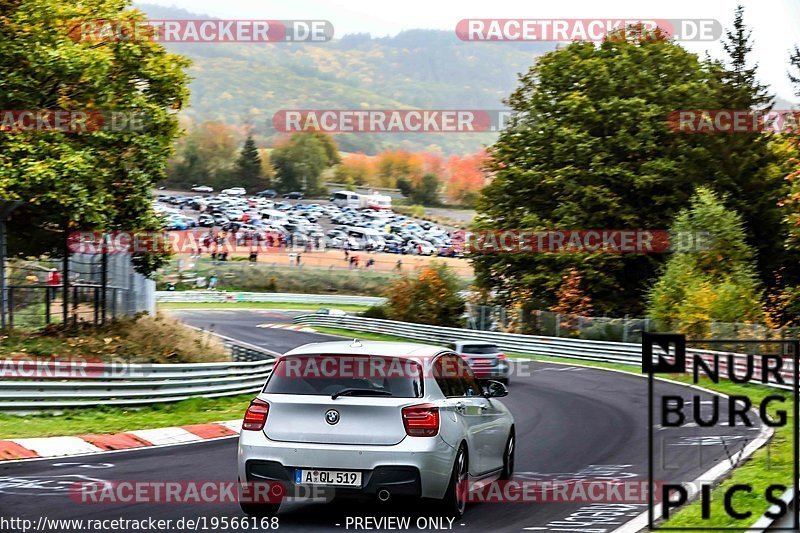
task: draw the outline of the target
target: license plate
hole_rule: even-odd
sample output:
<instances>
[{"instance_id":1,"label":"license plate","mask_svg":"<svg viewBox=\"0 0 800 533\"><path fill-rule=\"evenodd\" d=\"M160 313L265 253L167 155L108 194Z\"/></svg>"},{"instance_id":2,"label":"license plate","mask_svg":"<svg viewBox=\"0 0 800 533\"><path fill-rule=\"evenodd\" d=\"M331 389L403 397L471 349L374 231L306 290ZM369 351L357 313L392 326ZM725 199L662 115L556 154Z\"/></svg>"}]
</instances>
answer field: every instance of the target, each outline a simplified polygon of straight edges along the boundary
<instances>
[{"instance_id":1,"label":"license plate","mask_svg":"<svg viewBox=\"0 0 800 533\"><path fill-rule=\"evenodd\" d=\"M362 472L321 470L303 469L297 469L295 475L295 483L306 485L324 485L361 487Z\"/></svg>"}]
</instances>

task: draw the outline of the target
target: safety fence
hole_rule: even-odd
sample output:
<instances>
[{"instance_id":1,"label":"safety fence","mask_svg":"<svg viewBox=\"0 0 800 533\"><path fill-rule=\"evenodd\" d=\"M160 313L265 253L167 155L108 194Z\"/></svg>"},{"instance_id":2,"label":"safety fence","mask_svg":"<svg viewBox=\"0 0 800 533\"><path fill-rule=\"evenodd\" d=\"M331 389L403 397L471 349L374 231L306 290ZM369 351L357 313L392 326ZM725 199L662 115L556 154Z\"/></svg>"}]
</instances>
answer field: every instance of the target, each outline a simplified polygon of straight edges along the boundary
<instances>
[{"instance_id":1,"label":"safety fence","mask_svg":"<svg viewBox=\"0 0 800 533\"><path fill-rule=\"evenodd\" d=\"M6 282L0 292L0 329L7 328L36 330L52 325L76 325L80 323L102 324L109 320L142 312L154 313L155 307L155 282L136 272L129 257L117 254L71 254L66 262L62 259L47 258L31 260L15 259L6 265Z\"/></svg>"}]
</instances>

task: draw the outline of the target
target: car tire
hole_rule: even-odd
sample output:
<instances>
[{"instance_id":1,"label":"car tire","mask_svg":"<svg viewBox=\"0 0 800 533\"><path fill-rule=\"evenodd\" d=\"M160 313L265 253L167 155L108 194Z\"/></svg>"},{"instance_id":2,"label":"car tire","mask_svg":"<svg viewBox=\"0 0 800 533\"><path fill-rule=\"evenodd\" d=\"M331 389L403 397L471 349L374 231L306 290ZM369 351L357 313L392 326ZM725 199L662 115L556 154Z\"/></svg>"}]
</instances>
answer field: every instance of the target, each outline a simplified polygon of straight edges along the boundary
<instances>
[{"instance_id":1,"label":"car tire","mask_svg":"<svg viewBox=\"0 0 800 533\"><path fill-rule=\"evenodd\" d=\"M515 432L513 426L509 435L503 457L503 467L500 476L500 480L509 480L513 477L515 458Z\"/></svg>"},{"instance_id":2,"label":"car tire","mask_svg":"<svg viewBox=\"0 0 800 533\"><path fill-rule=\"evenodd\" d=\"M466 446L462 444L459 448L455 458L450 480L444 497L442 501L442 511L445 516L460 519L463 515L465 510L466 502L465 486L468 480L468 456Z\"/></svg>"},{"instance_id":3,"label":"car tire","mask_svg":"<svg viewBox=\"0 0 800 533\"><path fill-rule=\"evenodd\" d=\"M508 378L504 378L497 380L504 385L508 386L510 379Z\"/></svg>"}]
</instances>

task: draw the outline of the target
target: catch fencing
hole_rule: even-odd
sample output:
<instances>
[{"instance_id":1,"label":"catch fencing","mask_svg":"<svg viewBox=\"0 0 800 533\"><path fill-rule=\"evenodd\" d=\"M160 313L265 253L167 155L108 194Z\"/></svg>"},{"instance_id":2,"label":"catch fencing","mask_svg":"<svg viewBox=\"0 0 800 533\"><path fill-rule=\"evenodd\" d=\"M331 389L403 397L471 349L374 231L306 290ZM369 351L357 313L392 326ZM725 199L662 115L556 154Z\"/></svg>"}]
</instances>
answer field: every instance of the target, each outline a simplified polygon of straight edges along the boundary
<instances>
[{"instance_id":1,"label":"catch fencing","mask_svg":"<svg viewBox=\"0 0 800 533\"><path fill-rule=\"evenodd\" d=\"M503 307L497 306L474 304L467 302L465 316L468 328L487 331L511 331L534 335L632 343L641 343L643 333L676 330L687 327L691 331L686 334L695 338L712 339L753 339L790 340L800 336L800 328L795 327L773 328L758 324L746 323L733 323L713 321L695 323L690 325L674 324L670 327L658 328L654 322L647 318L623 317L619 318L588 316L560 313L544 310L523 309L510 312Z\"/></svg>"},{"instance_id":2,"label":"catch fencing","mask_svg":"<svg viewBox=\"0 0 800 533\"><path fill-rule=\"evenodd\" d=\"M116 254L71 254L68 261L65 280L63 259L15 260L7 263L7 286L0 296L0 328L39 329L52 324L73 325L83 322L98 324L123 316L130 316L140 312L155 313L155 282L136 272L128 256Z\"/></svg>"}]
</instances>

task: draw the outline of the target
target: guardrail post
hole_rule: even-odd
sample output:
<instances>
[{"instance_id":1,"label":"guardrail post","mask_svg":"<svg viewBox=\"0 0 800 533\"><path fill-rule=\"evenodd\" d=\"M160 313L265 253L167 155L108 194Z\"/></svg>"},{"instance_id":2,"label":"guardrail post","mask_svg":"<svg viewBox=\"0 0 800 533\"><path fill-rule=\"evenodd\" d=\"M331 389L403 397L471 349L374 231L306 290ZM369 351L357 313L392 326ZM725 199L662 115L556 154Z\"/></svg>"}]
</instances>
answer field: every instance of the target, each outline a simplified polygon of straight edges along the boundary
<instances>
[{"instance_id":1,"label":"guardrail post","mask_svg":"<svg viewBox=\"0 0 800 533\"><path fill-rule=\"evenodd\" d=\"M13 330L14 303L13 297L14 293L14 287L7 287L8 301L8 328Z\"/></svg>"},{"instance_id":2,"label":"guardrail post","mask_svg":"<svg viewBox=\"0 0 800 533\"><path fill-rule=\"evenodd\" d=\"M108 254L104 247L102 252L101 263L101 288L102 286L101 302L102 308L101 323L105 324L106 321L107 309L108 275Z\"/></svg>"}]
</instances>

